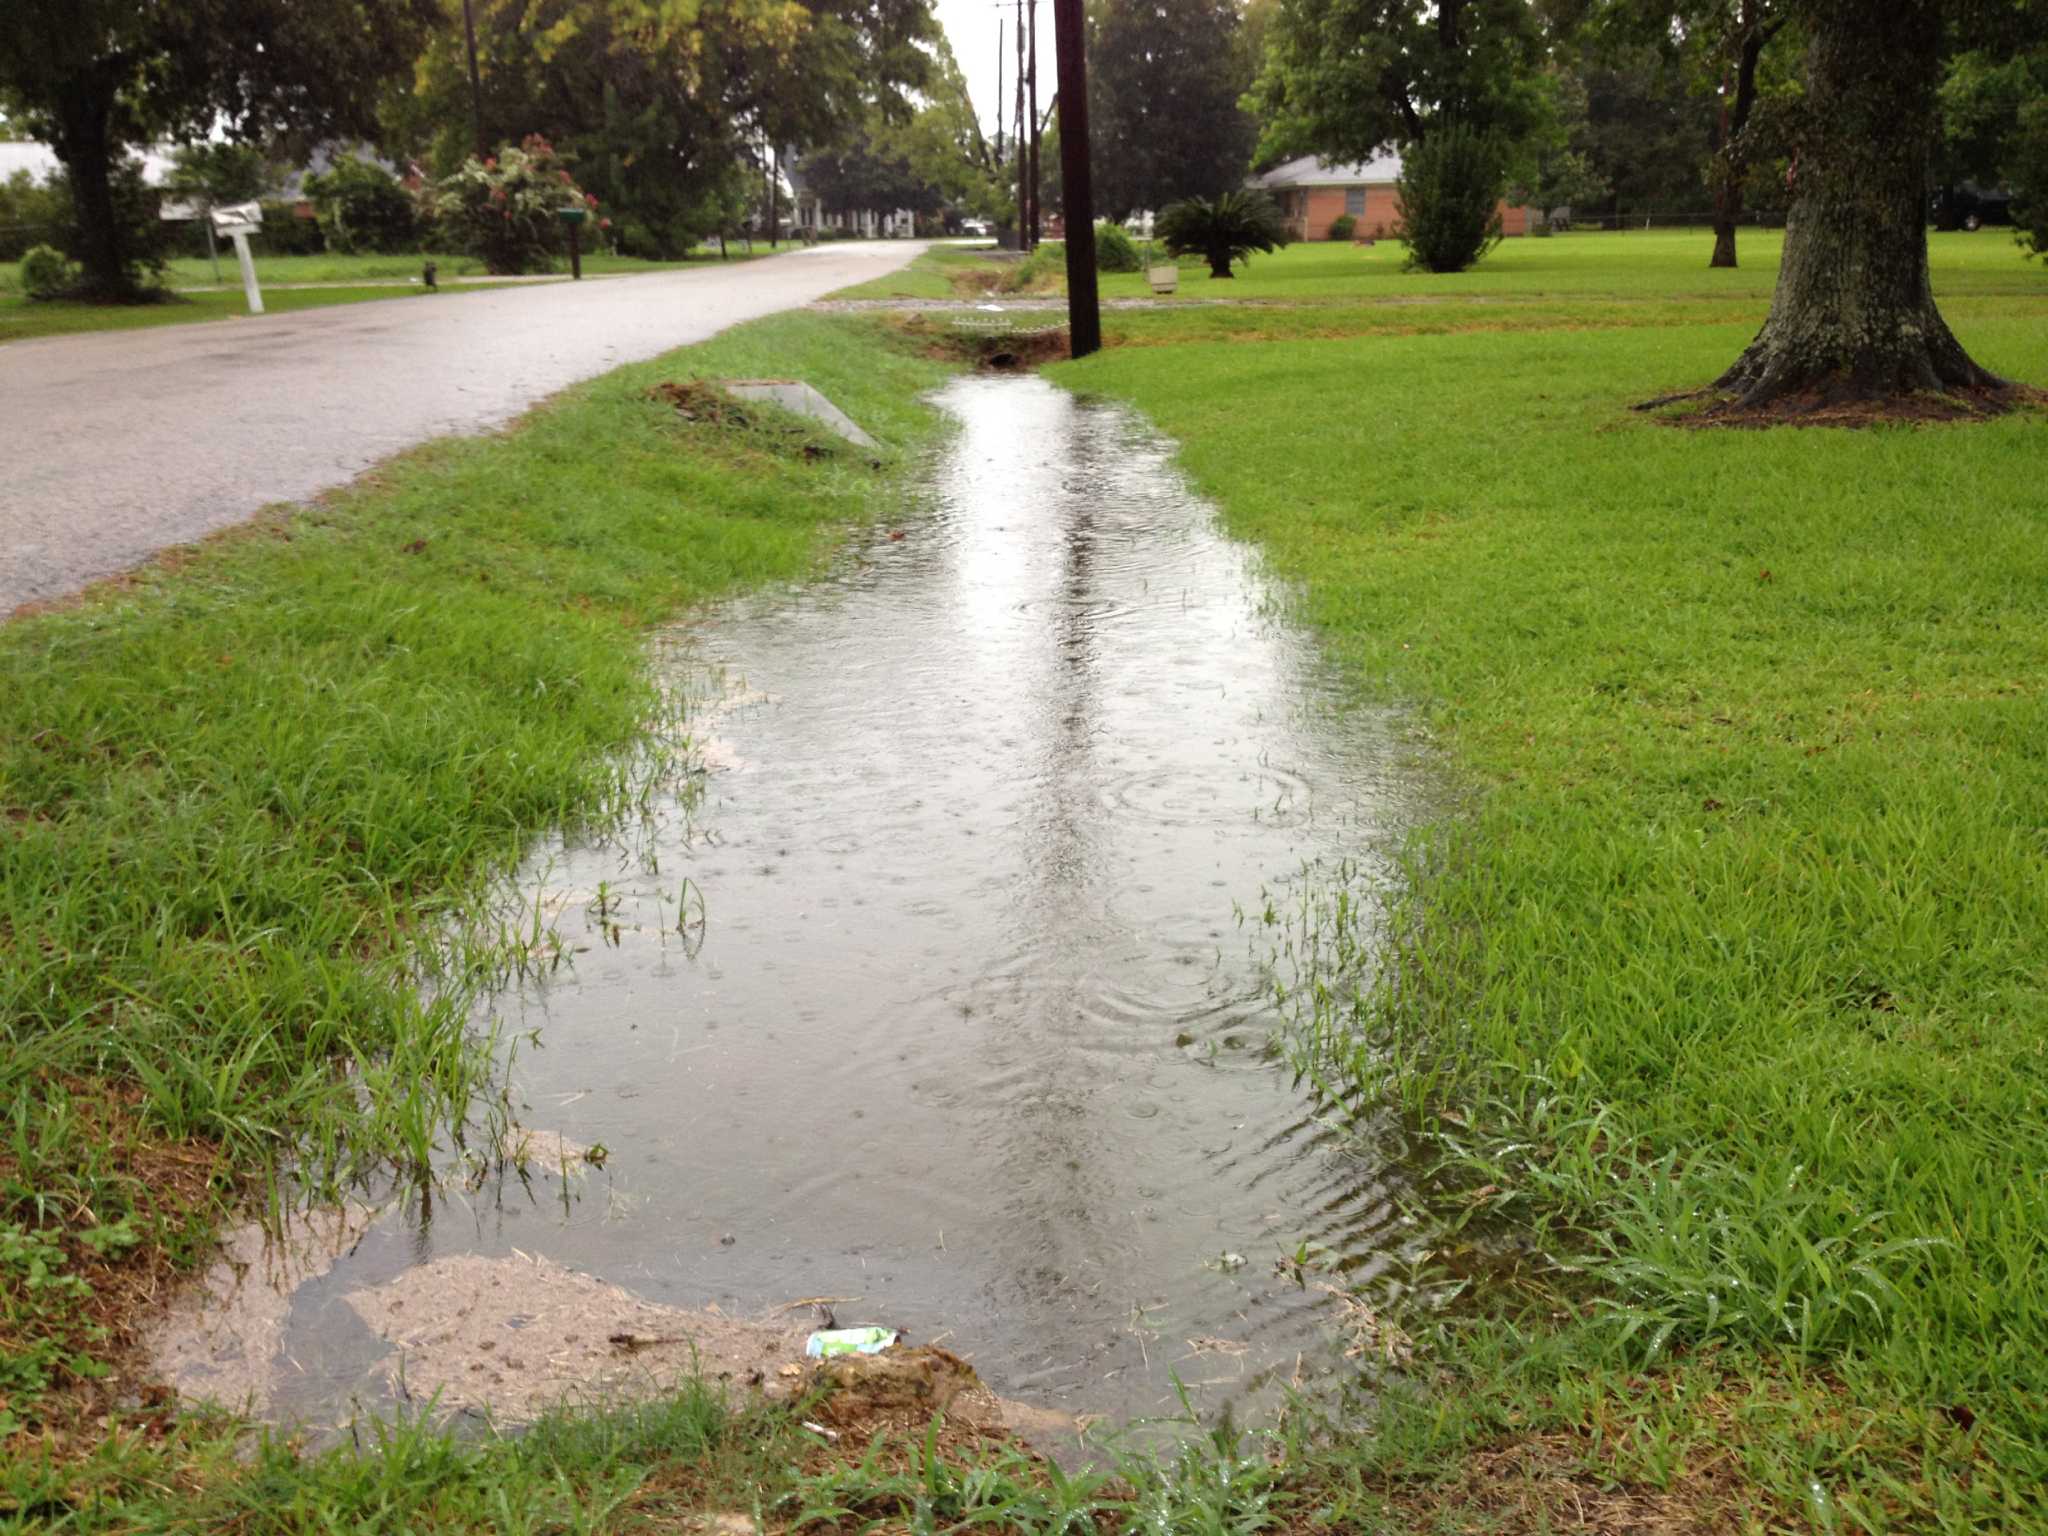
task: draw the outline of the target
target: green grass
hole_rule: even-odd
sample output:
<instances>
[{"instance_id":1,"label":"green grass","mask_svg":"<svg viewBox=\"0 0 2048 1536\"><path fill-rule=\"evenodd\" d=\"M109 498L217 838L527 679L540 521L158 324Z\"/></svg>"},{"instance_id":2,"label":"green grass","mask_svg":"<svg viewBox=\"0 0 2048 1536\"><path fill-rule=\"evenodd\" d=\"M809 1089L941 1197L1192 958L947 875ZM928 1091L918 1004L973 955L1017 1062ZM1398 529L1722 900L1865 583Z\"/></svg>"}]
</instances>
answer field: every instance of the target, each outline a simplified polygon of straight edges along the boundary
<instances>
[{"instance_id":1,"label":"green grass","mask_svg":"<svg viewBox=\"0 0 2048 1536\"><path fill-rule=\"evenodd\" d=\"M1364 248L1338 242L1303 242L1271 254L1255 255L1228 281L1210 279L1204 270L1183 268L1174 302L1259 299L1304 303L1482 297L1527 301L1563 296L1589 296L1608 302L1745 297L1767 301L1776 279L1782 231L1740 230L1737 269L1709 269L1712 237L1706 230L1565 234L1546 239L1515 238L1502 241L1479 264L1463 273L1443 275L1403 270L1405 247L1389 239ZM2048 293L2048 267L2026 259L2006 230L1930 234L1930 260L1938 294ZM1104 298L1151 296L1141 274L1102 274L1100 287Z\"/></svg>"},{"instance_id":2,"label":"green grass","mask_svg":"<svg viewBox=\"0 0 2048 1536\"><path fill-rule=\"evenodd\" d=\"M1418 1362L1341 1415L1291 1424L1276 1467L1222 1435L1167 1463L1116 1462L1129 1487L895 1444L820 1468L788 1413L719 1410L692 1387L660 1405L559 1418L517 1442L395 1429L374 1458L237 1450L234 1428L191 1421L160 1443L129 1413L85 1456L15 1441L0 1462L0 1517L39 1529L651 1529L726 1507L787 1527L1045 1531L1536 1530L1600 1523L1656 1500L1710 1528L2006 1532L2048 1527L2048 961L2048 503L2048 428L2037 414L1966 427L1695 433L1630 413L1628 402L1711 378L1745 343L1769 295L1755 267L1708 276L1691 237L1626 235L1514 243L1448 286L1311 247L1271 261L1306 307L1116 313L1108 353L1056 372L1071 387L1133 400L1167 431L1235 534L1256 541L1360 699L1402 704L1449 794L1405 848L1408 888L1381 932L1328 889L1266 931L1294 1005L1296 1060L1338 1102L1391 1107L1441 1167L1418 1191L1456 1231L1405 1297L1372 1296L1414 1338ZM802 373L899 451L936 429L911 397L937 374L850 321L774 320L571 392L504 437L434 444L289 524L219 542L135 589L0 632L0 1370L1 1424L94 1369L100 1303L198 1253L214 1218L290 1152L315 1180L445 1155L445 1126L483 1084L464 989L520 964L524 937L491 916L493 885L535 833L629 810L661 768L659 704L641 662L644 625L735 585L803 576L841 528L885 506L889 477L678 421L642 391L675 373ZM2048 382L2048 283L1993 236L1936 237L1936 281L1960 336L1993 369Z\"/></svg>"},{"instance_id":3,"label":"green grass","mask_svg":"<svg viewBox=\"0 0 2048 1536\"><path fill-rule=\"evenodd\" d=\"M211 288L212 270L204 259L182 258L170 262L163 281L179 291L164 302L138 305L98 305L70 302L30 303L15 289L13 265L0 265L0 342L91 331L135 329L248 316L232 253L223 256L221 287ZM385 285L418 278L424 256L258 256L266 313L285 313L340 304L425 297L424 291L377 286L295 289L281 285L296 283L359 283ZM586 256L583 269L588 276L625 275L717 263L715 248L681 262L658 263L602 254ZM470 257L437 257L440 278L483 274L482 263ZM489 283L463 283L444 286L442 294L460 294L496 286ZM753 259L734 245L732 260ZM753 255L767 255L763 245Z\"/></svg>"},{"instance_id":4,"label":"green grass","mask_svg":"<svg viewBox=\"0 0 2048 1536\"><path fill-rule=\"evenodd\" d=\"M645 390L660 378L772 374L809 378L897 454L936 431L936 416L915 401L938 367L882 347L858 321L770 319L566 393L504 435L431 444L314 507L211 543L71 610L0 628L0 1138L0 1435L39 1416L47 1392L94 1373L104 1307L200 1250L220 1213L286 1160L316 1193L378 1166L425 1170L477 1099L490 1053L466 1031L469 990L520 963L528 936L490 910L495 885L537 835L555 826L603 826L639 802L663 772L666 719L641 651L647 625L733 588L805 576L842 530L892 506L890 474L790 418L784 431L754 433L686 422Z\"/></svg>"},{"instance_id":5,"label":"green grass","mask_svg":"<svg viewBox=\"0 0 2048 1536\"><path fill-rule=\"evenodd\" d=\"M687 1381L658 1401L553 1413L519 1435L459 1438L416 1421L370 1426L355 1445L306 1456L287 1438L241 1436L233 1424L189 1417L161 1440L148 1433L108 1438L84 1458L64 1458L41 1446L0 1465L0 1529L61 1533L259 1530L279 1536L323 1536L330 1532L578 1533L706 1530L708 1513L780 1533L835 1533L879 1527L925 1533L987 1528L1027 1536L1248 1536L1274 1525L1280 1480L1266 1460L1227 1431L1196 1438L1180 1454L1162 1458L1107 1447L1101 1465L1070 1474L1010 1446L973 1446L931 1427L923 1436L887 1434L830 1447L803 1424L808 1405L735 1404L718 1387Z\"/></svg>"},{"instance_id":6,"label":"green grass","mask_svg":"<svg viewBox=\"0 0 2048 1536\"><path fill-rule=\"evenodd\" d=\"M162 302L132 305L95 305L67 301L31 302L15 294L0 292L0 343L81 332L135 329L248 317L247 304L239 288L206 293L176 295ZM404 301L427 297L424 293L385 288L266 290L264 297L266 315L337 305L379 300ZM443 291L446 295L472 291L468 285ZM474 285L478 292L488 285Z\"/></svg>"},{"instance_id":7,"label":"green grass","mask_svg":"<svg viewBox=\"0 0 2048 1536\"><path fill-rule=\"evenodd\" d=\"M487 275L482 259L457 254L353 255L269 255L257 248L254 252L259 278L266 283L392 281L417 279L426 260L436 261L440 279ZM613 275L669 270L719 261L714 245L675 261L652 261L598 252L584 254L582 266L587 275ZM180 257L169 263L164 280L175 288L213 284L213 268L205 258ZM239 281L232 249L223 249L221 265L222 286L236 286ZM732 260L751 259L736 241L730 246ZM559 275L568 275L568 263L565 257L559 263ZM765 243L754 254L767 255Z\"/></svg>"},{"instance_id":8,"label":"green grass","mask_svg":"<svg viewBox=\"0 0 2048 1536\"><path fill-rule=\"evenodd\" d=\"M1439 335L1351 306L1352 337L1223 344L1201 310L1183 310L1057 376L1073 389L1130 399L1162 427L1233 533L1257 542L1361 697L1404 702L1460 792L1458 813L1417 831L1405 856L1412 883L1382 934L1324 900L1272 929L1283 972L1299 966L1297 1059L1336 1099L1394 1104L1442 1159L1451 1207L1548 1255L1448 1312L1408 1318L1444 1385L1394 1392L1303 1472L1361 1519L1427 1505L1453 1529L1485 1513L1456 1490L1474 1448L1544 1444L1590 1492L1633 1483L1822 1529L2039 1531L2048 1476L2048 535L2048 428L2037 413L1966 427L1694 433L1630 413L1628 402L1710 379L1746 342L1763 305L1764 262L1725 276L1671 260L1675 236L1512 241L1468 279L1402 277L1381 253L1297 251L1253 266L1271 292L1334 289L1333 264L1357 261L1392 291L1428 286L1516 300L1518 328L1490 326L1477 305ZM2048 282L1999 239L1936 237L1937 277L1962 340L1994 370L2048 382ZM1633 303L1656 311L1656 330L1613 323ZM1723 304L1742 289L1754 314L1731 325Z\"/></svg>"},{"instance_id":9,"label":"green grass","mask_svg":"<svg viewBox=\"0 0 2048 1536\"><path fill-rule=\"evenodd\" d=\"M1008 265L993 262L981 253L994 247L990 246L935 245L895 272L834 292L829 298L848 300L891 299L955 299L963 297L963 289L953 281L955 274L1008 270Z\"/></svg>"}]
</instances>

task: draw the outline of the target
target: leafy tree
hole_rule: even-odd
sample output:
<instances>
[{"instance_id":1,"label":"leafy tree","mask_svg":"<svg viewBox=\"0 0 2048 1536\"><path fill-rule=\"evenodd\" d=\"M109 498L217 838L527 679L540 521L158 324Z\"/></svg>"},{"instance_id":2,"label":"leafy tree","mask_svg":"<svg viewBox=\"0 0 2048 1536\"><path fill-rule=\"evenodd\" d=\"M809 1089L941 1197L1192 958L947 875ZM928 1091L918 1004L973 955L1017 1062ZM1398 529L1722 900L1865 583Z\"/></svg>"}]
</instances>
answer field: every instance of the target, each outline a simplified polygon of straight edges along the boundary
<instances>
[{"instance_id":1,"label":"leafy tree","mask_svg":"<svg viewBox=\"0 0 2048 1536\"><path fill-rule=\"evenodd\" d=\"M1265 63L1246 101L1266 125L1259 149L1261 158L1310 152L1345 161L1363 161L1388 144L1407 146L1423 142L1434 125L1456 123L1518 148L1532 143L1552 127L1550 93L1541 71L1546 46L1538 10L1525 0L1441 0L1428 8L1405 0L1279 0L1265 23Z\"/></svg>"},{"instance_id":2,"label":"leafy tree","mask_svg":"<svg viewBox=\"0 0 2048 1536\"><path fill-rule=\"evenodd\" d=\"M2019 241L2033 256L2048 256L2048 91L2028 101L2020 113L2012 143L2015 169L2012 175L2015 221L2020 227Z\"/></svg>"},{"instance_id":3,"label":"leafy tree","mask_svg":"<svg viewBox=\"0 0 2048 1536\"><path fill-rule=\"evenodd\" d=\"M70 175L60 165L37 186L27 172L18 172L0 191L0 223L20 226L12 231L0 230L0 259L18 255L30 245L48 243L63 251L70 260L67 296L91 298L97 291L79 265L87 244ZM174 239L174 228L160 219L161 194L146 181L142 159L124 154L106 173L112 214L133 274L139 279L153 279L163 270Z\"/></svg>"},{"instance_id":4,"label":"leafy tree","mask_svg":"<svg viewBox=\"0 0 2048 1536\"><path fill-rule=\"evenodd\" d=\"M2002 391L2003 383L1971 359L1947 327L1933 299L1928 272L1925 195L1935 138L1940 59L1969 42L2004 57L2048 32L2048 5L2031 0L1891 0L1879 25L1864 0L1798 0L1796 13L1806 39L1803 100L1791 129L1793 202L1773 305L1760 333L1717 384L1749 408L1808 393L1826 401L1887 399L1923 390Z\"/></svg>"},{"instance_id":5,"label":"leafy tree","mask_svg":"<svg viewBox=\"0 0 2048 1536\"><path fill-rule=\"evenodd\" d=\"M808 194L818 196L830 212L902 207L927 216L949 209L963 215L994 218L1011 214L1014 208L1013 172L1001 166L978 124L964 78L943 36L933 46L931 79L923 103L907 121L870 109L857 131L836 144L802 157L798 166Z\"/></svg>"},{"instance_id":6,"label":"leafy tree","mask_svg":"<svg viewBox=\"0 0 2048 1536\"><path fill-rule=\"evenodd\" d=\"M68 188L60 173L39 183L29 170L18 170L0 184L0 262L18 261L31 246L48 243L62 246L68 243L72 209Z\"/></svg>"},{"instance_id":7,"label":"leafy tree","mask_svg":"<svg viewBox=\"0 0 2048 1536\"><path fill-rule=\"evenodd\" d=\"M1596 177L1607 184L1606 206L1617 216L1633 211L1671 211L1695 208L1701 192L1701 167L1713 144L1714 110L1710 101L1687 90L1676 48L1642 43L1602 43L1582 48L1572 67L1586 98L1583 119L1571 126L1567 148L1583 155Z\"/></svg>"},{"instance_id":8,"label":"leafy tree","mask_svg":"<svg viewBox=\"0 0 2048 1536\"><path fill-rule=\"evenodd\" d=\"M1529 156L1511 191L1517 201L1534 206L1544 213L1592 204L1607 196L1611 185L1584 146L1590 126L1588 92L1580 75L1565 63L1557 61L1546 73L1552 94L1556 134Z\"/></svg>"},{"instance_id":9,"label":"leafy tree","mask_svg":"<svg viewBox=\"0 0 2048 1536\"><path fill-rule=\"evenodd\" d=\"M1709 50L1706 62L1720 74L1716 146L1708 177L1714 205L1714 245L1709 267L1732 268L1738 265L1736 231L1751 170L1763 154L1769 136L1757 119L1757 108L1765 89L1760 71L1766 48L1793 18L1792 0L1708 0L1705 14L1698 19L1695 28Z\"/></svg>"},{"instance_id":10,"label":"leafy tree","mask_svg":"<svg viewBox=\"0 0 2048 1536\"><path fill-rule=\"evenodd\" d=\"M864 143L833 152L804 156L798 167L807 194L815 196L829 214L904 208L918 214L935 214L945 203L944 194L913 169L909 161L891 144Z\"/></svg>"},{"instance_id":11,"label":"leafy tree","mask_svg":"<svg viewBox=\"0 0 2048 1536\"><path fill-rule=\"evenodd\" d=\"M259 200L276 182L273 165L259 147L243 143L208 141L181 146L174 152L172 167L164 185L167 191L180 198L193 200L207 207Z\"/></svg>"},{"instance_id":12,"label":"leafy tree","mask_svg":"<svg viewBox=\"0 0 2048 1536\"><path fill-rule=\"evenodd\" d=\"M115 171L123 146L162 137L198 136L218 125L244 139L287 127L326 137L368 129L378 88L410 65L439 10L435 0L177 0L177 4L111 0L9 0L7 23L0 27L0 101L10 118L49 142L70 174L86 292L105 299L133 299L141 289L141 266L132 228L117 215Z\"/></svg>"},{"instance_id":13,"label":"leafy tree","mask_svg":"<svg viewBox=\"0 0 2048 1536\"><path fill-rule=\"evenodd\" d=\"M1713 115L1712 150L1705 167L1706 190L1712 200L1715 237L1710 266L1736 266L1736 229L1757 168L1777 153L1782 106L1798 93L1790 62L1796 57L1797 39L1770 46L1795 21L1800 0L1676 0L1613 0L1604 19L1607 44L1633 42L1659 50L1666 57L1666 76L1709 105Z\"/></svg>"},{"instance_id":14,"label":"leafy tree","mask_svg":"<svg viewBox=\"0 0 2048 1536\"><path fill-rule=\"evenodd\" d=\"M1997 50L1971 50L1950 60L1938 95L1943 137L1935 155L1935 181L1944 186L2005 184L2013 193L2014 222L2021 226L2021 243L2036 255L2048 250L2048 47L2032 47L2001 56Z\"/></svg>"},{"instance_id":15,"label":"leafy tree","mask_svg":"<svg viewBox=\"0 0 2048 1536\"><path fill-rule=\"evenodd\" d=\"M1252 78L1251 62L1240 43L1244 17L1236 0L1093 0L1087 11L1087 48L1095 198L1099 211L1117 218L1189 197L1212 197L1243 185L1257 137L1255 123L1238 105Z\"/></svg>"},{"instance_id":16,"label":"leafy tree","mask_svg":"<svg viewBox=\"0 0 2048 1536\"><path fill-rule=\"evenodd\" d=\"M369 254L398 254L418 250L421 237L420 210L413 195L388 171L373 162L343 157L326 172L307 178L304 191L314 205L327 248L338 253Z\"/></svg>"},{"instance_id":17,"label":"leafy tree","mask_svg":"<svg viewBox=\"0 0 2048 1536\"><path fill-rule=\"evenodd\" d=\"M1207 259L1212 279L1233 277L1232 265L1255 252L1271 252L1286 242L1286 226L1273 202L1261 192L1233 190L1212 198L1190 198L1171 205L1158 214L1154 231L1172 254L1197 253Z\"/></svg>"},{"instance_id":18,"label":"leafy tree","mask_svg":"<svg viewBox=\"0 0 2048 1536\"><path fill-rule=\"evenodd\" d=\"M756 162L760 143L812 147L842 140L876 110L895 121L911 115L910 92L926 85L933 67L925 46L935 31L926 0L815 0L803 7L776 0L606 0L474 0L485 136L495 144L542 132L575 164L578 177L667 255L678 254L720 226L737 162ZM475 151L463 29L443 27L420 63L418 91L389 104L388 141L428 155L444 174Z\"/></svg>"}]
</instances>

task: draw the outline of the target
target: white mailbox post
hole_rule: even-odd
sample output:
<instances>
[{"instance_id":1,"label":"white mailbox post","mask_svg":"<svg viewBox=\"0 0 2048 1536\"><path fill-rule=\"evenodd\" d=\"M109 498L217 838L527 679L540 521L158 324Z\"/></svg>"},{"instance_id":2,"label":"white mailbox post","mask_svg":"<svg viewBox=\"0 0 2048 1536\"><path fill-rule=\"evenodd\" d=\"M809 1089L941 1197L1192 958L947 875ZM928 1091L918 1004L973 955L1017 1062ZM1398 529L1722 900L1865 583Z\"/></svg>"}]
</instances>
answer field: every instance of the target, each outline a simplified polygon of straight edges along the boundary
<instances>
[{"instance_id":1,"label":"white mailbox post","mask_svg":"<svg viewBox=\"0 0 2048 1536\"><path fill-rule=\"evenodd\" d=\"M236 251L249 311L253 314L262 314L264 309L247 240L249 235L260 231L262 212L260 204L255 201L211 209L210 216L213 232L231 238Z\"/></svg>"}]
</instances>

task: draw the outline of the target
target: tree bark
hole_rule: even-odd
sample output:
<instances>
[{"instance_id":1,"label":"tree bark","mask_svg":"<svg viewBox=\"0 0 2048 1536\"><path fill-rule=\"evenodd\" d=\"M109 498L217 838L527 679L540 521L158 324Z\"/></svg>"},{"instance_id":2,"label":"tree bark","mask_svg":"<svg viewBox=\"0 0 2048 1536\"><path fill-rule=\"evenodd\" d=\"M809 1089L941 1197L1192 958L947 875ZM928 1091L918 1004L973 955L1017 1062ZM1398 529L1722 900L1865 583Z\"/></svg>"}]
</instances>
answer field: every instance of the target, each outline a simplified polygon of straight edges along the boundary
<instances>
[{"instance_id":1,"label":"tree bark","mask_svg":"<svg viewBox=\"0 0 2048 1536\"><path fill-rule=\"evenodd\" d=\"M82 83L66 99L52 144L68 175L80 246L72 254L84 270L83 290L86 297L104 301L132 301L141 295L113 201L111 132L112 96L95 81Z\"/></svg>"},{"instance_id":2,"label":"tree bark","mask_svg":"<svg viewBox=\"0 0 2048 1536\"><path fill-rule=\"evenodd\" d=\"M1892 398L1920 391L1995 388L2003 383L1969 358L1939 315L1929 281L1924 196L1938 73L1932 66L1941 38L1941 0L1895 0L1879 9L1865 0L1811 0L1806 112L1783 260L1769 316L1751 345L1717 384L1751 408L1794 394L1816 394L1823 403Z\"/></svg>"},{"instance_id":3,"label":"tree bark","mask_svg":"<svg viewBox=\"0 0 2048 1536\"><path fill-rule=\"evenodd\" d=\"M1759 25L1755 0L1743 0L1738 19L1742 28L1732 100L1724 96L1720 121L1721 142L1716 160L1714 246L1710 268L1734 268L1738 265L1736 231L1742 208L1741 188L1750 157L1742 138L1754 108L1758 65L1763 49L1783 21L1764 27Z\"/></svg>"}]
</instances>

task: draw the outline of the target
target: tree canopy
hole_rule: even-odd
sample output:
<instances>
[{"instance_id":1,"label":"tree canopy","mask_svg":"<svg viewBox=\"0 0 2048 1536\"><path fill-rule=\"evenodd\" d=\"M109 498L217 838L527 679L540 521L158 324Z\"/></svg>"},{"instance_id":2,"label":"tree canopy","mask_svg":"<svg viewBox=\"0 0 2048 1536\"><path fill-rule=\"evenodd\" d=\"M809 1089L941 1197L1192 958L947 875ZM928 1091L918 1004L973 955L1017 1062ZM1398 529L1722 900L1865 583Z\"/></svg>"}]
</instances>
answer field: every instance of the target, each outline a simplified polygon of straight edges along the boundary
<instances>
[{"instance_id":1,"label":"tree canopy","mask_svg":"<svg viewBox=\"0 0 2048 1536\"><path fill-rule=\"evenodd\" d=\"M935 29L926 0L815 0L800 6L777 0L702 0L690 6L659 0L473 0L485 144L511 143L538 131L574 162L580 182L621 212L624 238L651 255L675 255L721 225L735 203L737 167L763 155L767 145L810 147L841 140L870 120L901 122L912 114L914 93L932 82ZM419 64L417 90L389 104L387 134L447 173L476 151L464 37L459 25L441 28Z\"/></svg>"},{"instance_id":2,"label":"tree canopy","mask_svg":"<svg viewBox=\"0 0 2048 1536\"><path fill-rule=\"evenodd\" d=\"M438 13L437 0L180 0L175 4L137 4L130 0L10 0L7 25L0 28L0 101L10 118L48 141L70 174L88 289L102 297L128 297L138 289L133 243L114 212L111 169L125 146L165 137L200 137L217 128L244 139L288 129L323 138L365 132L373 126L373 106L385 82L409 69Z\"/></svg>"},{"instance_id":3,"label":"tree canopy","mask_svg":"<svg viewBox=\"0 0 2048 1536\"><path fill-rule=\"evenodd\" d=\"M1443 0L1429 8L1403 0L1277 0L1264 28L1265 60L1247 100L1264 125L1260 156L1313 153L1345 161L1362 161L1385 146L1418 143L1436 122L1454 122L1509 144L1523 145L1551 123L1551 97L1543 76L1546 42L1543 13L1527 0Z\"/></svg>"},{"instance_id":4,"label":"tree canopy","mask_svg":"<svg viewBox=\"0 0 2048 1536\"><path fill-rule=\"evenodd\" d=\"M1243 15L1237 0L1094 0L1086 12L1094 196L1098 211L1114 218L1193 197L1212 198L1243 184L1256 140L1256 125L1238 103L1254 76L1254 60L1246 48Z\"/></svg>"}]
</instances>

